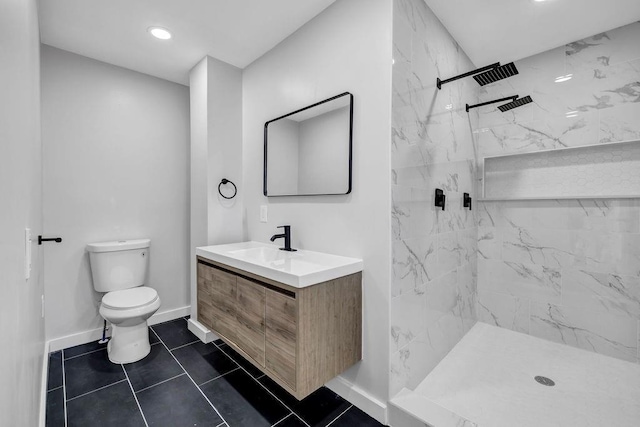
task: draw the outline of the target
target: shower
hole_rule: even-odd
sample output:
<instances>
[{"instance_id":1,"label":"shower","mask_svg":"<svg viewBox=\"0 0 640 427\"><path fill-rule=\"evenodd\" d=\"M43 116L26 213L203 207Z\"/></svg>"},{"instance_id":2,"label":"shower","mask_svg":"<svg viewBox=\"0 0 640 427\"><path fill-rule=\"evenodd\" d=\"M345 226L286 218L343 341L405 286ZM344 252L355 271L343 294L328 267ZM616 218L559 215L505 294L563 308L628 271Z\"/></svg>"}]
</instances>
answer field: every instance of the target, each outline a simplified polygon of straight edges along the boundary
<instances>
[{"instance_id":1,"label":"shower","mask_svg":"<svg viewBox=\"0 0 640 427\"><path fill-rule=\"evenodd\" d=\"M503 65L498 62L493 64L465 73L443 80L438 77L436 83L437 88L440 90L443 84L455 81L467 77L472 76L481 87L491 83L513 76L519 73L513 62Z\"/></svg>"},{"instance_id":2,"label":"shower","mask_svg":"<svg viewBox=\"0 0 640 427\"><path fill-rule=\"evenodd\" d=\"M511 102L498 106L498 107L503 113L510 110L527 104L532 102L532 98L528 95L520 99L518 94L513 96L507 97L481 103L472 105L466 104L466 112L469 112L471 109L492 104L496 103L503 102L510 100Z\"/></svg>"}]
</instances>

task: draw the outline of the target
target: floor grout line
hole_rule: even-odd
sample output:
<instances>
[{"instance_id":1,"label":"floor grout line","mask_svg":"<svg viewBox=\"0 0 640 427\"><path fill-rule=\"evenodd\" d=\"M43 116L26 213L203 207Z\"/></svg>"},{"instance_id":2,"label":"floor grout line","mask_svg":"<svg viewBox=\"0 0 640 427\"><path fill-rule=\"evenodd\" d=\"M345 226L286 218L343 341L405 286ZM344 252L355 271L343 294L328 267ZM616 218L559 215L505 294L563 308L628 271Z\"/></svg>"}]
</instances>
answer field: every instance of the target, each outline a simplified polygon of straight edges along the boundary
<instances>
[{"instance_id":1,"label":"floor grout line","mask_svg":"<svg viewBox=\"0 0 640 427\"><path fill-rule=\"evenodd\" d=\"M98 352L103 350L107 350L107 349L106 345L105 347L98 349L90 351L67 358L66 360L71 360L79 357Z\"/></svg>"},{"instance_id":2,"label":"floor grout line","mask_svg":"<svg viewBox=\"0 0 640 427\"><path fill-rule=\"evenodd\" d=\"M226 375L236 371L240 369L241 368L237 367L216 377L208 380L198 385L198 387L200 387L213 381L223 377Z\"/></svg>"},{"instance_id":3,"label":"floor grout line","mask_svg":"<svg viewBox=\"0 0 640 427\"><path fill-rule=\"evenodd\" d=\"M311 427L310 424L309 424L297 414L298 413L293 412L293 415L299 419L303 424L309 427Z\"/></svg>"},{"instance_id":4,"label":"floor grout line","mask_svg":"<svg viewBox=\"0 0 640 427\"><path fill-rule=\"evenodd\" d=\"M196 343L201 340L197 339L193 341L186 344L181 345L171 349L168 351L173 351Z\"/></svg>"},{"instance_id":5,"label":"floor grout line","mask_svg":"<svg viewBox=\"0 0 640 427\"><path fill-rule=\"evenodd\" d=\"M63 387L63 385L62 385L60 386L59 386L49 390L47 390L47 393L53 391L55 391Z\"/></svg>"},{"instance_id":6,"label":"floor grout line","mask_svg":"<svg viewBox=\"0 0 640 427\"><path fill-rule=\"evenodd\" d=\"M298 418L308 427L311 426L297 414L288 406L281 400L270 390L259 381L255 378L243 367L230 356L219 346L214 342L213 342L215 346L235 363L251 378L260 386L264 389L270 394L287 409L291 412Z\"/></svg>"},{"instance_id":7,"label":"floor grout line","mask_svg":"<svg viewBox=\"0 0 640 427\"><path fill-rule=\"evenodd\" d=\"M167 379L159 382L150 386L146 387L136 391L134 390L135 393L140 393L147 390L167 382L179 377L180 377L186 374L184 372L180 374Z\"/></svg>"},{"instance_id":8,"label":"floor grout line","mask_svg":"<svg viewBox=\"0 0 640 427\"><path fill-rule=\"evenodd\" d=\"M149 427L146 417L137 398L136 393L128 376L128 374L125 369L124 364L120 364L125 374L127 382L129 385L136 403L139 410L141 414L146 427Z\"/></svg>"},{"instance_id":9,"label":"floor grout line","mask_svg":"<svg viewBox=\"0 0 640 427\"><path fill-rule=\"evenodd\" d=\"M278 421L270 427L276 427L276 426L292 416L293 415L295 416L293 412L290 412L292 413L286 415L285 417Z\"/></svg>"},{"instance_id":10,"label":"floor grout line","mask_svg":"<svg viewBox=\"0 0 640 427\"><path fill-rule=\"evenodd\" d=\"M64 353L64 348L61 352L62 359L61 361L62 365L62 369L63 391L63 399L64 419L64 423L65 427L67 427L68 423L67 408L67 404L66 383L65 362Z\"/></svg>"},{"instance_id":11,"label":"floor grout line","mask_svg":"<svg viewBox=\"0 0 640 427\"><path fill-rule=\"evenodd\" d=\"M328 423L326 427L328 427L332 424L348 411L353 407L352 403L347 409L340 414L334 419L329 423Z\"/></svg>"},{"instance_id":12,"label":"floor grout line","mask_svg":"<svg viewBox=\"0 0 640 427\"><path fill-rule=\"evenodd\" d=\"M107 388L120 383L127 381L126 377L125 379L120 380L110 384L97 388L93 390L74 397L67 400L67 402L69 402L88 395L93 393Z\"/></svg>"},{"instance_id":13,"label":"floor grout line","mask_svg":"<svg viewBox=\"0 0 640 427\"><path fill-rule=\"evenodd\" d=\"M200 388L182 365L169 349L160 336L156 333L160 341L167 350L178 364L180 367L205 399L211 406L225 424L227 424L225 419L222 415L209 399ZM155 334L155 329L154 332Z\"/></svg>"}]
</instances>

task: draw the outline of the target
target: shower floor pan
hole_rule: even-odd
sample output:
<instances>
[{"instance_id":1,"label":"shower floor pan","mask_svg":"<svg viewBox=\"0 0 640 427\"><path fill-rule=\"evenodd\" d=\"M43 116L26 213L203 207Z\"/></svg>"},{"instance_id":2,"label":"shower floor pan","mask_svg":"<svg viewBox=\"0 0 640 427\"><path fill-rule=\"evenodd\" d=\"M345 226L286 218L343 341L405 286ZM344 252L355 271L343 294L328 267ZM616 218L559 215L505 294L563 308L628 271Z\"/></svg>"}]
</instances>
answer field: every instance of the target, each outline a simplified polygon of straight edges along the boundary
<instances>
[{"instance_id":1,"label":"shower floor pan","mask_svg":"<svg viewBox=\"0 0 640 427\"><path fill-rule=\"evenodd\" d=\"M640 427L640 365L555 343L479 322L461 340L414 391L405 389L392 399L391 422L393 427L431 426L436 427L546 427L550 426L575 427L597 426ZM553 380L555 385L544 385L534 379L539 376Z\"/></svg>"}]
</instances>

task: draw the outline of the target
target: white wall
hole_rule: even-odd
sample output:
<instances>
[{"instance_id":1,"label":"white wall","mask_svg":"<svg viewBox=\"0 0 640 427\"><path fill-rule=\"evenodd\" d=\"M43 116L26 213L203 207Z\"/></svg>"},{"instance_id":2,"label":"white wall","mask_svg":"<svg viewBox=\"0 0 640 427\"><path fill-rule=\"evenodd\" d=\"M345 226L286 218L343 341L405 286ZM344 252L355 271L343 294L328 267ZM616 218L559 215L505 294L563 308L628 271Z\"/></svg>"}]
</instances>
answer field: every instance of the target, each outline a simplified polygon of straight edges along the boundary
<instances>
[{"instance_id":1,"label":"white wall","mask_svg":"<svg viewBox=\"0 0 640 427\"><path fill-rule=\"evenodd\" d=\"M197 318L196 289L195 247L234 242L244 240L242 200L243 191L242 174L242 75L241 69L207 56L200 61L190 72L191 131L190 150L191 159L190 172L191 180L190 207L190 248L191 294L192 298L191 313L193 318ZM230 180L237 186L237 195L231 200L224 199L218 192L218 185L224 177ZM222 193L230 197L234 189L229 183L221 187Z\"/></svg>"},{"instance_id":2,"label":"white wall","mask_svg":"<svg viewBox=\"0 0 640 427\"><path fill-rule=\"evenodd\" d=\"M188 183L189 117L189 93L186 87L47 46L42 46L42 116L44 179L44 221L47 235L61 236L64 242L48 246L45 262L46 318L47 339L52 339L101 327L102 321L98 309L102 294L94 292L85 245L90 242L137 238L151 238L149 285L157 290L162 302L159 313L189 306L188 239L189 187Z\"/></svg>"},{"instance_id":3,"label":"white wall","mask_svg":"<svg viewBox=\"0 0 640 427\"><path fill-rule=\"evenodd\" d=\"M197 276L195 257L195 247L208 245L208 193L209 189L208 174L208 144L207 140L208 130L207 107L208 94L206 89L208 80L207 73L207 56L190 71L190 198L190 240L189 244L190 262L191 321L197 318L197 292Z\"/></svg>"},{"instance_id":4,"label":"white wall","mask_svg":"<svg viewBox=\"0 0 640 427\"><path fill-rule=\"evenodd\" d=\"M219 244L236 242L242 239L243 234L242 209L243 185L242 178L242 72L239 68L207 56L207 96L208 154L209 212L208 216L209 226L209 244ZM232 200L222 198L218 191L218 185L224 177L236 184L237 194ZM231 196L234 187L228 184L220 188L224 195Z\"/></svg>"},{"instance_id":5,"label":"white wall","mask_svg":"<svg viewBox=\"0 0 640 427\"><path fill-rule=\"evenodd\" d=\"M391 29L392 5L390 0L339 0L271 51L246 68L243 75L244 185L248 234L250 239L265 242L277 231L276 226L289 223L292 227L292 243L294 247L362 258L364 262L363 288L364 292L364 346L363 361L344 373L343 377L375 398L386 401L388 393L388 355L390 255L390 179ZM350 195L334 196L266 198L262 195L263 127L266 121L278 116L346 91L354 94L354 189ZM259 206L268 203L269 223L259 223Z\"/></svg>"},{"instance_id":6,"label":"white wall","mask_svg":"<svg viewBox=\"0 0 640 427\"><path fill-rule=\"evenodd\" d=\"M38 426L44 336L44 324L41 316L42 274L42 248L32 243L33 256L31 278L24 280L25 227L31 228L35 236L42 232L41 146L40 131L39 36L36 0L5 0L0 3L0 270L0 286L2 293L0 300L0 325L2 329L2 349L0 359L0 426Z\"/></svg>"}]
</instances>

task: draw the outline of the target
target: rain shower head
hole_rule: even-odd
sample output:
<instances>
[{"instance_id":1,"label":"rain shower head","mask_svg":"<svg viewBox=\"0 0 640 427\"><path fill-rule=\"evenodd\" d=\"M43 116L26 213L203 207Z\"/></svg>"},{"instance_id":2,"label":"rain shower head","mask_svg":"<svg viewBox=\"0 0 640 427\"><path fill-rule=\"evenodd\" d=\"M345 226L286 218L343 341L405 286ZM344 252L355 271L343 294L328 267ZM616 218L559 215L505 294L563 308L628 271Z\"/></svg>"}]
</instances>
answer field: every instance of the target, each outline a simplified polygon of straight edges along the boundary
<instances>
[{"instance_id":1,"label":"rain shower head","mask_svg":"<svg viewBox=\"0 0 640 427\"><path fill-rule=\"evenodd\" d=\"M526 97L515 99L514 101L498 106L498 107L503 113L510 110L532 102L532 98L529 96L524 96Z\"/></svg>"},{"instance_id":2,"label":"rain shower head","mask_svg":"<svg viewBox=\"0 0 640 427\"><path fill-rule=\"evenodd\" d=\"M503 112L505 112L512 109L532 102L531 96L526 96L523 98L519 98L518 94L513 96L507 97L485 102L473 105L466 104L466 110L468 113L471 109L479 107L506 101L510 100L511 102L502 105L497 107Z\"/></svg>"},{"instance_id":3,"label":"rain shower head","mask_svg":"<svg viewBox=\"0 0 640 427\"><path fill-rule=\"evenodd\" d=\"M519 73L513 62L503 65L498 62L475 70L464 73L454 77L442 80L438 77L436 81L436 88L441 89L442 85L453 81L470 76L473 76L477 83L483 86L515 75Z\"/></svg>"},{"instance_id":4,"label":"rain shower head","mask_svg":"<svg viewBox=\"0 0 640 427\"><path fill-rule=\"evenodd\" d=\"M513 62L507 64L496 67L489 70L473 76L473 77L480 86L482 86L507 78L515 75L519 73Z\"/></svg>"}]
</instances>

